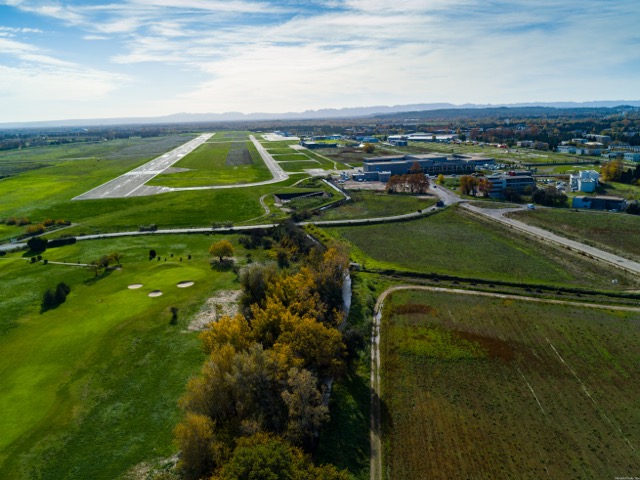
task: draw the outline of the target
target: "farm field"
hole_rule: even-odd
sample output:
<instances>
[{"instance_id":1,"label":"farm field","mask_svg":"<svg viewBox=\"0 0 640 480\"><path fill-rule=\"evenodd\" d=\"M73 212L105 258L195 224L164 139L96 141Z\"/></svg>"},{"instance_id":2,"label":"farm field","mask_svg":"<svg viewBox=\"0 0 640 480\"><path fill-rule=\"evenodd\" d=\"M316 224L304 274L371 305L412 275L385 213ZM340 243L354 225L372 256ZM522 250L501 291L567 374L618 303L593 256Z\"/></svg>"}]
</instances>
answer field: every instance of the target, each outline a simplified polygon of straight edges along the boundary
<instances>
[{"instance_id":1,"label":"farm field","mask_svg":"<svg viewBox=\"0 0 640 480\"><path fill-rule=\"evenodd\" d=\"M150 185L172 187L190 187L216 185L226 185L238 183L249 183L272 179L271 175L252 142L241 132L234 136L234 132L226 132L220 140L216 134L209 142L202 145L174 165L174 169L188 169L184 171L176 171L160 174L147 184ZM229 138L229 141L220 141Z\"/></svg>"},{"instance_id":2,"label":"farm field","mask_svg":"<svg viewBox=\"0 0 640 480\"><path fill-rule=\"evenodd\" d=\"M420 291L393 292L384 304L381 332L383 438L383 461L386 477L400 480L420 478L442 479L491 478L495 479L584 478L622 478L636 475L640 467L640 433L636 427L640 421L640 409L635 394L640 387L636 372L640 366L640 313L624 312Z\"/></svg>"},{"instance_id":3,"label":"farm field","mask_svg":"<svg viewBox=\"0 0 640 480\"><path fill-rule=\"evenodd\" d=\"M548 230L558 234L640 262L640 217L621 213L600 212L579 210L555 209L538 209L509 213L510 217Z\"/></svg>"},{"instance_id":4,"label":"farm field","mask_svg":"<svg viewBox=\"0 0 640 480\"><path fill-rule=\"evenodd\" d=\"M220 289L237 289L236 275L230 271L214 271L209 265L208 245L222 237L197 235L176 235L89 241L45 251L42 256L50 261L87 262L116 251L122 254L122 268L98 276L84 267L36 263L31 265L19 252L0 258L0 282L4 286L0 303L0 350L3 354L0 376L0 468L3 478L117 478L142 461L150 462L173 455L174 451L172 431L180 415L177 403L188 378L200 368L202 355L196 333L187 331L188 320L200 309L205 299ZM66 301L57 308L40 313L40 302L45 289L54 288L63 281L72 289ZM171 307L178 307L178 323L171 325ZM155 249L161 260L148 260L149 248ZM178 282L194 281L190 288L178 288ZM163 296L153 298L148 295L153 290L162 290ZM240 259L245 253L230 236L236 245L236 254ZM143 284L137 289L127 288L135 284Z\"/></svg>"},{"instance_id":5,"label":"farm field","mask_svg":"<svg viewBox=\"0 0 640 480\"><path fill-rule=\"evenodd\" d=\"M325 231L352 244L351 257L369 269L391 269L451 275L489 280L498 280L539 284L578 286L597 289L622 290L637 286L634 279L611 267L594 263L553 246L536 243L527 237L518 235L498 225L478 220L455 209L450 208L423 219L398 223L353 227L325 227ZM612 284L611 279L616 279L618 283Z\"/></svg>"},{"instance_id":6,"label":"farm field","mask_svg":"<svg viewBox=\"0 0 640 480\"><path fill-rule=\"evenodd\" d=\"M348 193L353 200L339 207L329 209L322 211L318 218L324 220L357 219L371 217L383 217L408 213L427 208L435 204L438 198L427 196L391 195L385 193L381 193L365 191L355 191Z\"/></svg>"}]
</instances>

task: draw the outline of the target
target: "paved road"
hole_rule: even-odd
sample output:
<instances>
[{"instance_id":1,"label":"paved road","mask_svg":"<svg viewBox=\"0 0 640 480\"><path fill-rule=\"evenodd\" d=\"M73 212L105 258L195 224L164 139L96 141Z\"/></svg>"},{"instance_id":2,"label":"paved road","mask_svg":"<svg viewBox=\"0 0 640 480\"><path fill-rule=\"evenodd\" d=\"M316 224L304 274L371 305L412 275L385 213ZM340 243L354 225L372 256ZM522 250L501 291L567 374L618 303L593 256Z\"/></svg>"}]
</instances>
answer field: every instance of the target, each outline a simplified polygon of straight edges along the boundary
<instances>
[{"instance_id":1,"label":"paved road","mask_svg":"<svg viewBox=\"0 0 640 480\"><path fill-rule=\"evenodd\" d=\"M192 191L218 189L241 188L273 184L289 179L289 173L285 172L280 166L255 137L251 135L249 138L254 144L258 152L273 176L272 179L264 181L249 183L211 186L187 187L169 188L165 191ZM299 172L298 174L304 174L304 172Z\"/></svg>"},{"instance_id":2,"label":"paved road","mask_svg":"<svg viewBox=\"0 0 640 480\"><path fill-rule=\"evenodd\" d=\"M78 200L112 198L123 198L131 196L139 196L150 195L170 191L168 188L147 186L145 184L159 174L176 163L212 137L215 133L208 133L200 136L153 160L85 193L74 198L73 200Z\"/></svg>"},{"instance_id":3,"label":"paved road","mask_svg":"<svg viewBox=\"0 0 640 480\"><path fill-rule=\"evenodd\" d=\"M465 203L461 206L479 216L499 222L509 227L539 239L546 242L550 242L560 246L579 253L583 253L590 257L627 271L633 274L640 274L640 263L627 259L561 236L555 234L547 230L527 224L523 222L505 216L506 213L516 211L522 209L484 209Z\"/></svg>"}]
</instances>

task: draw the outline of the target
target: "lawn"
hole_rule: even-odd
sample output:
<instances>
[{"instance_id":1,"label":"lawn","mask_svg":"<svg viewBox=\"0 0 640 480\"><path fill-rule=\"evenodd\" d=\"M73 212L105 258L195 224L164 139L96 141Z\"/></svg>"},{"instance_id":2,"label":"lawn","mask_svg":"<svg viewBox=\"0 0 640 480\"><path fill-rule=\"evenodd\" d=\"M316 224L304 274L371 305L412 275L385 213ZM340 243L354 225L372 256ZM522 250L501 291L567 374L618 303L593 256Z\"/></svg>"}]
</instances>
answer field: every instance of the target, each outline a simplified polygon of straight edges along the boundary
<instances>
[{"instance_id":1,"label":"lawn","mask_svg":"<svg viewBox=\"0 0 640 480\"><path fill-rule=\"evenodd\" d=\"M640 409L634 393L640 390L640 381L635 373L640 367L640 314L442 293L405 291L394 293L385 303L381 337L384 467L389 479L456 479L479 478L507 479L572 478L619 478L637 475L640 465L637 449L640 444Z\"/></svg>"},{"instance_id":2,"label":"lawn","mask_svg":"<svg viewBox=\"0 0 640 480\"><path fill-rule=\"evenodd\" d=\"M123 253L122 268L98 277L85 268L42 263L30 264L18 252L0 259L0 280L2 284L0 346L3 356L0 374L0 469L4 478L119 478L135 464L173 455L172 430L179 416L177 402L188 378L200 368L202 356L196 334L185 331L188 320L215 290L239 288L232 271L215 271L209 265L208 246L219 237L177 235L80 242L70 246L48 250L42 255L50 261L87 262L114 251ZM40 314L40 300L44 291L62 281L72 288L66 302L55 309ZM178 307L178 325L170 325L170 307ZM189 280L196 282L191 288L178 288L176 283ZM161 260L148 260L149 248L154 248ZM147 295L153 290L161 290L163 295L154 299ZM127 285L142 283L143 288L132 290ZM239 249L235 255L242 258L244 250Z\"/></svg>"},{"instance_id":3,"label":"lawn","mask_svg":"<svg viewBox=\"0 0 640 480\"><path fill-rule=\"evenodd\" d=\"M561 235L640 262L640 217L621 213L602 212L581 210L555 209L538 209L511 213L510 216L521 221L552 231Z\"/></svg>"},{"instance_id":4,"label":"lawn","mask_svg":"<svg viewBox=\"0 0 640 480\"><path fill-rule=\"evenodd\" d=\"M350 192L351 201L336 208L329 209L322 212L319 218L323 220L354 219L373 217L383 217L413 212L427 208L433 205L438 200L433 197L429 196L397 195L391 195L383 193L364 191L358 191L356 192Z\"/></svg>"},{"instance_id":5,"label":"lawn","mask_svg":"<svg viewBox=\"0 0 640 480\"><path fill-rule=\"evenodd\" d=\"M172 173L163 173L147 183L151 185L173 187L187 187L217 185L227 185L239 183L251 183L271 179L271 174L261 158L252 142L248 141L245 136L244 142L212 143L205 143L176 163L174 167L189 170ZM235 161L243 158L243 153L247 161Z\"/></svg>"},{"instance_id":6,"label":"lawn","mask_svg":"<svg viewBox=\"0 0 640 480\"><path fill-rule=\"evenodd\" d=\"M539 284L566 285L605 289L626 289L635 285L635 280L611 267L595 263L548 244L542 244L495 224L476 219L453 208L449 208L427 218L398 223L353 227L333 227L324 229L329 233L349 242L352 246L351 257L368 268L389 269L452 275L465 277ZM611 279L618 279L618 284L612 285Z\"/></svg>"},{"instance_id":7,"label":"lawn","mask_svg":"<svg viewBox=\"0 0 640 480\"><path fill-rule=\"evenodd\" d=\"M306 160L302 161L290 161L282 162L279 164L281 168L287 172L292 173L299 173L303 172L308 169L319 169L323 168L323 165L315 160Z\"/></svg>"},{"instance_id":8,"label":"lawn","mask_svg":"<svg viewBox=\"0 0 640 480\"><path fill-rule=\"evenodd\" d=\"M276 161L280 162L285 161L300 161L309 160L309 157L307 155L298 153L288 153L286 154L274 154L273 157Z\"/></svg>"}]
</instances>

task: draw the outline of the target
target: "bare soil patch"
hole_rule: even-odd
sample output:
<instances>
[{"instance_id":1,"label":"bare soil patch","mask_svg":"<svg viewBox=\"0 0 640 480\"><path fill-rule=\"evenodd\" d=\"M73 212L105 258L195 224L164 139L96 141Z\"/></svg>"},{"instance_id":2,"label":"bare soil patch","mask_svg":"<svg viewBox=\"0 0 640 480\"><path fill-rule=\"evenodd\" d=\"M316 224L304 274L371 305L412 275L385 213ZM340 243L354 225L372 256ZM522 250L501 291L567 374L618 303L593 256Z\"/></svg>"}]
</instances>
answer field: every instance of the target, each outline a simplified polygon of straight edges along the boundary
<instances>
[{"instance_id":1,"label":"bare soil patch","mask_svg":"<svg viewBox=\"0 0 640 480\"><path fill-rule=\"evenodd\" d=\"M205 329L208 324L218 321L221 317L227 315L232 316L238 313L238 301L242 293L242 290L223 290L217 292L214 296L209 298L203 306L201 310L189 324L188 330L193 331L200 331Z\"/></svg>"}]
</instances>

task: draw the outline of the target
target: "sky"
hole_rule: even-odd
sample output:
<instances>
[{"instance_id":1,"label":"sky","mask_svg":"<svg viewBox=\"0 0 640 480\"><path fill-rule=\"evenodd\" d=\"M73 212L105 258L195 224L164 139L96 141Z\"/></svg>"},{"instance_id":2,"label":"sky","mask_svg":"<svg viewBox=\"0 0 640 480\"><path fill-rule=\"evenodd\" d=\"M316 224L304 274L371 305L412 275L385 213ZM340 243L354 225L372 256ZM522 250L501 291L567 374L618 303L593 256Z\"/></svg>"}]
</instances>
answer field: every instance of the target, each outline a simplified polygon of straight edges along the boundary
<instances>
[{"instance_id":1,"label":"sky","mask_svg":"<svg viewBox=\"0 0 640 480\"><path fill-rule=\"evenodd\" d=\"M0 123L44 120L156 116L178 113L268 112L272 113L295 112L316 109L445 102L487 104L640 99L640 2L634 0L141 0L0 0Z\"/></svg>"}]
</instances>

